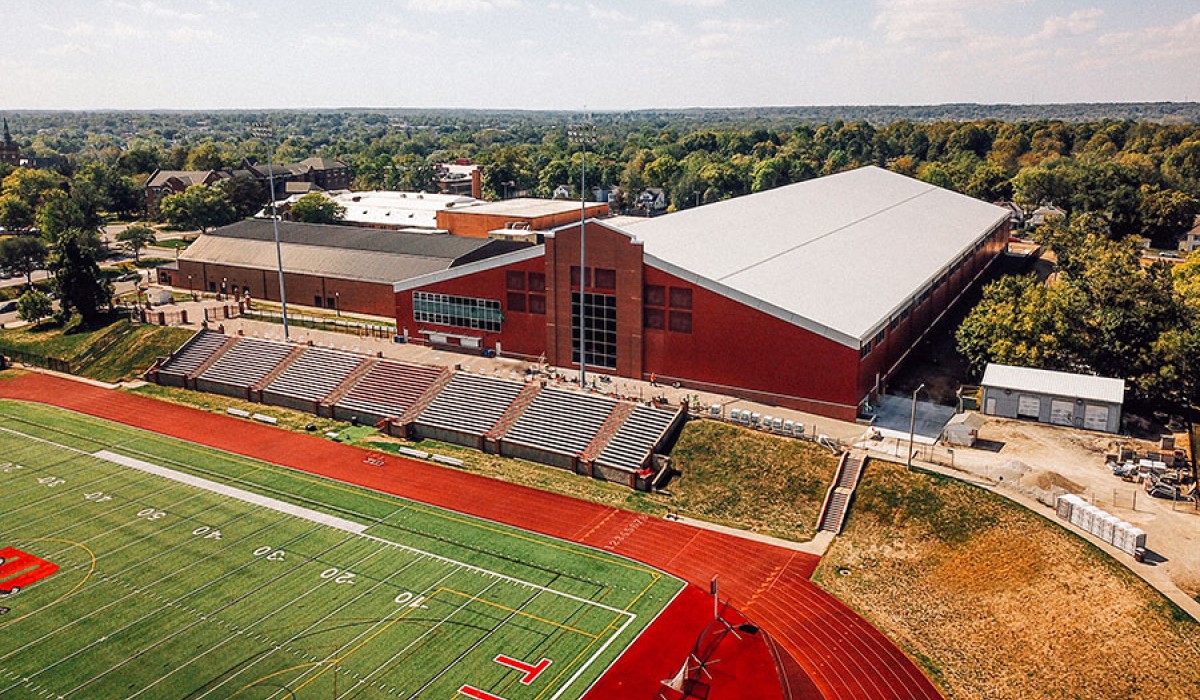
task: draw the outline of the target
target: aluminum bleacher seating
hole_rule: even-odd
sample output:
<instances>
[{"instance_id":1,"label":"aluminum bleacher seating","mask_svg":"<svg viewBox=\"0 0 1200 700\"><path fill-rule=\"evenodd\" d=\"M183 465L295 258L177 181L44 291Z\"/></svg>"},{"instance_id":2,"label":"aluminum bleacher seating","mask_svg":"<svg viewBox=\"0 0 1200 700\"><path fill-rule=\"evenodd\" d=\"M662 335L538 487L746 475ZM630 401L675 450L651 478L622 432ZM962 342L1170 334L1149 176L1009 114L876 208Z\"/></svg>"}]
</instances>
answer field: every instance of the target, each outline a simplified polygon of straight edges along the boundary
<instances>
[{"instance_id":1,"label":"aluminum bleacher seating","mask_svg":"<svg viewBox=\"0 0 1200 700\"><path fill-rule=\"evenodd\" d=\"M679 415L678 410L670 411L640 405L635 407L614 436L597 457L596 463L602 466L625 470L635 471L642 468L651 453L656 450Z\"/></svg>"},{"instance_id":2,"label":"aluminum bleacher seating","mask_svg":"<svg viewBox=\"0 0 1200 700\"><path fill-rule=\"evenodd\" d=\"M524 387L522 383L460 372L456 374L437 396L415 421L419 430L423 427L431 427L482 438L495 424Z\"/></svg>"},{"instance_id":3,"label":"aluminum bleacher seating","mask_svg":"<svg viewBox=\"0 0 1200 700\"><path fill-rule=\"evenodd\" d=\"M202 330L178 352L169 359L158 371L159 373L178 377L180 382L197 369L215 352L223 345L227 337L223 334L206 330Z\"/></svg>"},{"instance_id":4,"label":"aluminum bleacher seating","mask_svg":"<svg viewBox=\"0 0 1200 700\"><path fill-rule=\"evenodd\" d=\"M286 406L315 413L321 401L332 393L365 359L361 356L314 348L308 348L262 391L264 403Z\"/></svg>"},{"instance_id":5,"label":"aluminum bleacher seating","mask_svg":"<svg viewBox=\"0 0 1200 700\"><path fill-rule=\"evenodd\" d=\"M373 367L339 400L334 404L335 416L341 418L354 416L373 424L383 419L400 417L428 388L442 372L442 368L383 361Z\"/></svg>"},{"instance_id":6,"label":"aluminum bleacher seating","mask_svg":"<svg viewBox=\"0 0 1200 700\"><path fill-rule=\"evenodd\" d=\"M271 342L248 338L244 338L239 341L197 378L197 388L203 391L241 397L245 397L248 388L263 380L292 352L293 346L281 343Z\"/></svg>"},{"instance_id":7,"label":"aluminum bleacher seating","mask_svg":"<svg viewBox=\"0 0 1200 700\"><path fill-rule=\"evenodd\" d=\"M584 451L618 403L614 399L548 387L540 392L508 432L503 436L503 441L574 457Z\"/></svg>"}]
</instances>

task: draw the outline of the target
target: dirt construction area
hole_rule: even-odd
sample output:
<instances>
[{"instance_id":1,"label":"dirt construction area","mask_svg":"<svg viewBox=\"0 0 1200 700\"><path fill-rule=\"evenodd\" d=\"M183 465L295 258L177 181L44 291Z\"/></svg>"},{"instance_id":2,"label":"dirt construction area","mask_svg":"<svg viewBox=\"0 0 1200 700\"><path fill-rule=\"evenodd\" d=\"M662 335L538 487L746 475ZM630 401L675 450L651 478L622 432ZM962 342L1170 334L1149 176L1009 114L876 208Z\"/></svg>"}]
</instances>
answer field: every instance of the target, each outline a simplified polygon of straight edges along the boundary
<instances>
[{"instance_id":1,"label":"dirt construction area","mask_svg":"<svg viewBox=\"0 0 1200 700\"><path fill-rule=\"evenodd\" d=\"M1102 433L987 416L987 422L980 430L977 448L918 447L916 459L974 474L1005 492L1051 504L1055 494L1076 493L1098 507L1146 531L1148 555L1146 564L1133 563L1129 556L1117 553L1116 559L1131 566L1165 592L1174 587L1193 600L1190 609L1195 614L1195 600L1200 594L1200 511L1191 504L1150 498L1141 484L1127 482L1113 476L1105 462L1105 454L1115 452L1120 445L1143 451L1158 447L1153 443ZM874 448L894 456L896 446L884 444ZM1053 516L1048 505L1041 512Z\"/></svg>"}]
</instances>

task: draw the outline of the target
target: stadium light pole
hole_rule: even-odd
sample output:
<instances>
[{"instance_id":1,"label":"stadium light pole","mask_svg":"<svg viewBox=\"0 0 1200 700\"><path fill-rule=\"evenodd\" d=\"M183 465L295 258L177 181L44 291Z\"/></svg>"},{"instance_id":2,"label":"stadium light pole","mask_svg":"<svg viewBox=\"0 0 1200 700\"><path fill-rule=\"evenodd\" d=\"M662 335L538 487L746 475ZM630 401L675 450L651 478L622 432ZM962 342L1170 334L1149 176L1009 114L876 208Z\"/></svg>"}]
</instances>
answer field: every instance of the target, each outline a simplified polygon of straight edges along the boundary
<instances>
[{"instance_id":1,"label":"stadium light pole","mask_svg":"<svg viewBox=\"0 0 1200 700\"><path fill-rule=\"evenodd\" d=\"M252 126L252 133L257 136L267 141L267 160L272 224L277 257L277 269L281 303L283 331L285 341L290 340L287 306L279 229L274 184L271 146L273 134L273 128L267 123L257 123Z\"/></svg>"},{"instance_id":2,"label":"stadium light pole","mask_svg":"<svg viewBox=\"0 0 1200 700\"><path fill-rule=\"evenodd\" d=\"M912 392L912 398L910 422L910 433L906 466L910 472L912 468L912 456L915 434L915 424L916 402L917 396L924 388L926 384L922 383Z\"/></svg>"},{"instance_id":3,"label":"stadium light pole","mask_svg":"<svg viewBox=\"0 0 1200 700\"><path fill-rule=\"evenodd\" d=\"M586 158L588 145L595 142L595 126L588 121L568 126L568 142L580 144L582 148L580 190L580 267L579 326L579 385L581 389L586 388L586 290L587 285L586 262L586 234L585 230L586 212Z\"/></svg>"}]
</instances>

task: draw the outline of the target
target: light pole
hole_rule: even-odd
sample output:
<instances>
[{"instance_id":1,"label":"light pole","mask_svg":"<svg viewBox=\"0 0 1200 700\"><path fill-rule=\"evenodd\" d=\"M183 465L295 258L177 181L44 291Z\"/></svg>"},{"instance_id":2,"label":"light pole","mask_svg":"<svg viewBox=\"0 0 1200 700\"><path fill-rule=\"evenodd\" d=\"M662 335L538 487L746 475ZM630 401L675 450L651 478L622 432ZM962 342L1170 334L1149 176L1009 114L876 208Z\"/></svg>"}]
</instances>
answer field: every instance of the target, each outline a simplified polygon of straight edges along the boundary
<instances>
[{"instance_id":1,"label":"light pole","mask_svg":"<svg viewBox=\"0 0 1200 700\"><path fill-rule=\"evenodd\" d=\"M290 339L286 295L282 262L282 257L273 173L271 141L273 130L270 125L263 123L257 123L252 126L252 133L267 141L267 160L272 223L277 257L277 265L284 337L285 341Z\"/></svg>"},{"instance_id":2,"label":"light pole","mask_svg":"<svg viewBox=\"0 0 1200 700\"><path fill-rule=\"evenodd\" d=\"M915 434L915 424L916 402L918 393L924 389L925 384L921 383L912 393L912 404L910 422L910 434L907 458L906 468L911 471L912 463L912 456Z\"/></svg>"},{"instance_id":3,"label":"light pole","mask_svg":"<svg viewBox=\"0 0 1200 700\"><path fill-rule=\"evenodd\" d=\"M189 290L190 295L195 299L195 295L193 281L193 277L190 273L188 276Z\"/></svg>"},{"instance_id":4,"label":"light pole","mask_svg":"<svg viewBox=\"0 0 1200 700\"><path fill-rule=\"evenodd\" d=\"M586 166L587 146L595 141L595 127L592 123L585 122L568 126L568 142L580 144L582 149L580 191L580 259L579 324L579 386L586 389L586 317L587 313L586 294L587 283L586 262L586 233L585 229L586 213Z\"/></svg>"},{"instance_id":5,"label":"light pole","mask_svg":"<svg viewBox=\"0 0 1200 700\"><path fill-rule=\"evenodd\" d=\"M336 314L339 318L341 316L340 311L340 292L335 291L335 308Z\"/></svg>"}]
</instances>

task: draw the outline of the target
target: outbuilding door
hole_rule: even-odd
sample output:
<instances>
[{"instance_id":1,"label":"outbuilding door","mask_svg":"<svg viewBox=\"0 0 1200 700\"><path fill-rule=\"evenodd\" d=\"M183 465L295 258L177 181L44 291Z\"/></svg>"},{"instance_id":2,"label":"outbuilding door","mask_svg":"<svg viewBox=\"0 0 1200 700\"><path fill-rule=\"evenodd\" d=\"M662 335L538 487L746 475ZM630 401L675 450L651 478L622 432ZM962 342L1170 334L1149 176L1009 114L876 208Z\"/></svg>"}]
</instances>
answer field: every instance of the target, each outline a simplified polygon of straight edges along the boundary
<instances>
[{"instance_id":1,"label":"outbuilding door","mask_svg":"<svg viewBox=\"0 0 1200 700\"><path fill-rule=\"evenodd\" d=\"M1074 409L1075 405L1072 401L1056 400L1052 400L1051 405L1050 422L1057 425L1074 426Z\"/></svg>"},{"instance_id":2,"label":"outbuilding door","mask_svg":"<svg viewBox=\"0 0 1200 700\"><path fill-rule=\"evenodd\" d=\"M1084 422L1084 427L1088 429L1102 431L1108 431L1109 407L1088 405L1085 409Z\"/></svg>"},{"instance_id":3,"label":"outbuilding door","mask_svg":"<svg viewBox=\"0 0 1200 700\"><path fill-rule=\"evenodd\" d=\"M1040 419L1040 399L1036 396L1030 396L1020 395L1018 401L1017 416L1036 419Z\"/></svg>"}]
</instances>

